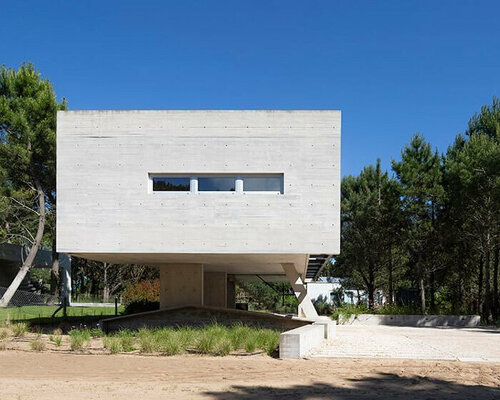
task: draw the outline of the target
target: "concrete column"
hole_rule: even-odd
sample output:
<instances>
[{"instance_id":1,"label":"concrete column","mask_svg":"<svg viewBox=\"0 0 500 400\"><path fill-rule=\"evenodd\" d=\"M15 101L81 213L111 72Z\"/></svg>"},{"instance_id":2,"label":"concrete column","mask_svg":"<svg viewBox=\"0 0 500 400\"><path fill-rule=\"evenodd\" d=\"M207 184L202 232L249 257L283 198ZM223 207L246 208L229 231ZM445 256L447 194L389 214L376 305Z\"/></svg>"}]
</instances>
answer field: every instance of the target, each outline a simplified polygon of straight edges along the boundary
<instances>
[{"instance_id":1,"label":"concrete column","mask_svg":"<svg viewBox=\"0 0 500 400\"><path fill-rule=\"evenodd\" d=\"M294 264L290 263L282 264L282 266L287 278L287 279L291 285L299 302L298 309L298 316L304 318L310 319L314 319L318 318L318 315L307 292L307 289L296 269Z\"/></svg>"},{"instance_id":2,"label":"concrete column","mask_svg":"<svg viewBox=\"0 0 500 400\"><path fill-rule=\"evenodd\" d=\"M227 272L212 272L204 271L204 300L203 304L207 306L226 308L227 306Z\"/></svg>"},{"instance_id":3,"label":"concrete column","mask_svg":"<svg viewBox=\"0 0 500 400\"><path fill-rule=\"evenodd\" d=\"M234 275L232 275L228 274L227 279L227 300L226 304L227 308L235 309L236 300L235 279Z\"/></svg>"},{"instance_id":4,"label":"concrete column","mask_svg":"<svg viewBox=\"0 0 500 400\"><path fill-rule=\"evenodd\" d=\"M70 307L71 299L72 284L71 279L71 257L68 257L64 260L60 260L59 265L60 265L61 283L61 292L60 297L62 302L64 298L66 301L66 305Z\"/></svg>"},{"instance_id":5,"label":"concrete column","mask_svg":"<svg viewBox=\"0 0 500 400\"><path fill-rule=\"evenodd\" d=\"M191 305L203 305L203 292L204 283L203 264L163 264L159 266L160 274L160 309L172 307Z\"/></svg>"}]
</instances>

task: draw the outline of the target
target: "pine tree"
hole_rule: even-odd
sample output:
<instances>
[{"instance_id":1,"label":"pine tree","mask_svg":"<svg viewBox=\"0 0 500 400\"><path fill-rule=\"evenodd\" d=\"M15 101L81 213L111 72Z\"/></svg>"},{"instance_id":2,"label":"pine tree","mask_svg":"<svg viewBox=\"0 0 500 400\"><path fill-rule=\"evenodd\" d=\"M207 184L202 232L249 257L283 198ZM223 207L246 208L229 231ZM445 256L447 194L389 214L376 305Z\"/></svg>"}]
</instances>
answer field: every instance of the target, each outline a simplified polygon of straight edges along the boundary
<instances>
[{"instance_id":1,"label":"pine tree","mask_svg":"<svg viewBox=\"0 0 500 400\"><path fill-rule=\"evenodd\" d=\"M36 194L36 203L28 205L38 217L38 225L31 248L27 257L15 278L0 300L0 306L6 307L15 292L31 267L42 240L47 216L47 205L51 206L50 199L55 197L55 181L56 115L58 110L66 109L66 101L58 102L52 86L48 80L44 80L32 64L22 64L18 70L2 66L0 73L0 162L1 168L7 179L4 185L10 186L3 190L17 191L25 191Z\"/></svg>"}]
</instances>

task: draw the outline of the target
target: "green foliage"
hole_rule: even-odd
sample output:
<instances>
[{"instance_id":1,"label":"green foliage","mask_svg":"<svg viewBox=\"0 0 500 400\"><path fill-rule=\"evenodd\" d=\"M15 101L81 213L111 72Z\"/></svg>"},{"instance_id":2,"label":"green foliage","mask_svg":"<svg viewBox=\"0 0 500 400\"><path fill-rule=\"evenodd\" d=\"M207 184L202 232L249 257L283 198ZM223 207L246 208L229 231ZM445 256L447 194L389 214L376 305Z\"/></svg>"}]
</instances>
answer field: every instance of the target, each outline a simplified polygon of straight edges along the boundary
<instances>
[{"instance_id":1,"label":"green foliage","mask_svg":"<svg viewBox=\"0 0 500 400\"><path fill-rule=\"evenodd\" d=\"M86 329L81 330L79 329L73 329L68 332L69 336L70 343L70 347L72 351L82 350L85 345L90 339L91 338L90 331Z\"/></svg>"},{"instance_id":2,"label":"green foliage","mask_svg":"<svg viewBox=\"0 0 500 400\"><path fill-rule=\"evenodd\" d=\"M328 269L328 273L343 277L345 286L371 291L383 289L389 304L379 308L370 301L371 312L396 314L419 313L480 313L490 323L500 316L500 292L498 287L500 248L500 101L495 97L491 105L482 107L470 120L465 135L459 134L444 155L440 155L420 134L414 135L409 143L402 149L401 160L391 162L396 179L390 179L379 171L379 165L366 167L358 176L346 176L342 182L342 252ZM334 314L348 314L356 311L342 305Z\"/></svg>"},{"instance_id":3,"label":"green foliage","mask_svg":"<svg viewBox=\"0 0 500 400\"><path fill-rule=\"evenodd\" d=\"M125 313L134 313L159 309L159 294L160 288L159 279L151 281L145 281L131 282L126 288L123 294L122 303L125 307Z\"/></svg>"},{"instance_id":4,"label":"green foliage","mask_svg":"<svg viewBox=\"0 0 500 400\"><path fill-rule=\"evenodd\" d=\"M123 345L123 344L125 337L116 336L112 336L110 337L104 337L103 340L103 344L104 348L109 350L111 354L117 354L123 350L126 351L133 351L131 350L127 350ZM130 342L125 344L130 345Z\"/></svg>"}]
</instances>

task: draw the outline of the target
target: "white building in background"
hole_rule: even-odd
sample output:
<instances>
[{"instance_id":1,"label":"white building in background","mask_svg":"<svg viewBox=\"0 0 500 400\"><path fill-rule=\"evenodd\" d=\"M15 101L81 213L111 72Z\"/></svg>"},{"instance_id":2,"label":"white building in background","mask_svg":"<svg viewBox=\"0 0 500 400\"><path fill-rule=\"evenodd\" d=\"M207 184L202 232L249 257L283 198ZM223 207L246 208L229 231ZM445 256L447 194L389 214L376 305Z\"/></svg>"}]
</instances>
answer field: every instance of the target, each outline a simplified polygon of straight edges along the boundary
<instances>
[{"instance_id":1,"label":"white building in background","mask_svg":"<svg viewBox=\"0 0 500 400\"><path fill-rule=\"evenodd\" d=\"M307 292L312 302L321 301L331 305L338 305L338 303L355 305L360 304L368 304L368 297L363 289L361 290L345 288L342 284L342 279L333 277L319 277L317 281L307 283Z\"/></svg>"},{"instance_id":2,"label":"white building in background","mask_svg":"<svg viewBox=\"0 0 500 400\"><path fill-rule=\"evenodd\" d=\"M315 312L305 291L304 281L314 277L325 262L340 250L340 111L59 111L57 123L57 251L105 262L150 264L160 267L161 308L187 305L207 305L230 308L234 303L234 289L227 275L281 275L287 277L299 297L301 316L313 316Z\"/></svg>"}]
</instances>

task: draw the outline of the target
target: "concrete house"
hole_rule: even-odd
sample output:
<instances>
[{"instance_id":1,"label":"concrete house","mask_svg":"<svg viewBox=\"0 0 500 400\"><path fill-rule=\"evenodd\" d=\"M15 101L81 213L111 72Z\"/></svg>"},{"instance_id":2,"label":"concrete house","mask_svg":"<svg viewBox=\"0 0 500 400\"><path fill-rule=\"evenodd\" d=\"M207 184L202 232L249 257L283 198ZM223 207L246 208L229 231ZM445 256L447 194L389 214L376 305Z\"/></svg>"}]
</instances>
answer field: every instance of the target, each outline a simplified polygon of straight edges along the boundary
<instances>
[{"instance_id":1,"label":"concrete house","mask_svg":"<svg viewBox=\"0 0 500 400\"><path fill-rule=\"evenodd\" d=\"M161 308L194 305L234 308L234 275L279 275L291 282L299 300L299 315L313 318L316 314L306 292L304 282L314 277L330 256L340 252L340 147L341 111L59 111L57 119L57 251L91 259L116 263L136 263L154 265L160 269Z\"/></svg>"}]
</instances>

